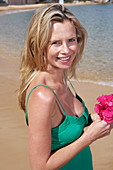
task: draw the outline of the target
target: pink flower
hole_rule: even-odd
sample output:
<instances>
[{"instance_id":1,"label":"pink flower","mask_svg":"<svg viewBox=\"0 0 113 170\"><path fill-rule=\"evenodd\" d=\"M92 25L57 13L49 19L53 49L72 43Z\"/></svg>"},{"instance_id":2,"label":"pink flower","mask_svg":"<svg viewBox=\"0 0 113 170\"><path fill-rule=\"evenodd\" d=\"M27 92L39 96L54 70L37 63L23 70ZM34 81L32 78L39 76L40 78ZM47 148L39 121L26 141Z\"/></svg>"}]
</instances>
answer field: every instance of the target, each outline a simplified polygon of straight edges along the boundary
<instances>
[{"instance_id":1,"label":"pink flower","mask_svg":"<svg viewBox=\"0 0 113 170\"><path fill-rule=\"evenodd\" d=\"M109 123L113 122L113 109L109 108L104 111L103 112L103 120L104 120Z\"/></svg>"},{"instance_id":2,"label":"pink flower","mask_svg":"<svg viewBox=\"0 0 113 170\"><path fill-rule=\"evenodd\" d=\"M100 119L105 121L109 123L113 122L113 94L109 94L111 95L103 95L98 97L97 100L99 103L95 105L95 109L94 107L95 112L99 115Z\"/></svg>"}]
</instances>

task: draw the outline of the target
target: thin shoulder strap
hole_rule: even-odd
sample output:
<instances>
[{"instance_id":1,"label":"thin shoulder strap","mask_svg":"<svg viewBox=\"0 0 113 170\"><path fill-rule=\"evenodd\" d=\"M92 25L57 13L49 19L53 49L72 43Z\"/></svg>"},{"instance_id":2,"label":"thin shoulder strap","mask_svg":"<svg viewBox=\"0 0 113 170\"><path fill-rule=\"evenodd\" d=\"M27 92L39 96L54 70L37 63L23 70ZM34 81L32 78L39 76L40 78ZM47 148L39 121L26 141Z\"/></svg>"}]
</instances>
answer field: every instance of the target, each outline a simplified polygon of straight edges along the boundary
<instances>
[{"instance_id":1,"label":"thin shoulder strap","mask_svg":"<svg viewBox=\"0 0 113 170\"><path fill-rule=\"evenodd\" d=\"M26 122L28 126L28 119L27 108L28 102L30 95L34 89L40 86L43 86L51 90L54 94L62 109L65 115L67 115L66 111L65 110L57 96L53 89L48 86L41 84L38 85L34 87L33 88L29 93L27 98L26 105Z\"/></svg>"},{"instance_id":2,"label":"thin shoulder strap","mask_svg":"<svg viewBox=\"0 0 113 170\"><path fill-rule=\"evenodd\" d=\"M67 79L75 93L76 96L77 94L74 87L69 79L67 77Z\"/></svg>"},{"instance_id":3,"label":"thin shoulder strap","mask_svg":"<svg viewBox=\"0 0 113 170\"><path fill-rule=\"evenodd\" d=\"M75 93L76 96L77 94L74 87L68 77L67 77L65 72L64 71L64 75L70 84Z\"/></svg>"},{"instance_id":4,"label":"thin shoulder strap","mask_svg":"<svg viewBox=\"0 0 113 170\"><path fill-rule=\"evenodd\" d=\"M71 86L75 93L76 97L79 101L83 103L84 107L85 105L85 104L83 100L81 98L76 92L74 87L69 79L67 77L67 79L69 82Z\"/></svg>"}]
</instances>

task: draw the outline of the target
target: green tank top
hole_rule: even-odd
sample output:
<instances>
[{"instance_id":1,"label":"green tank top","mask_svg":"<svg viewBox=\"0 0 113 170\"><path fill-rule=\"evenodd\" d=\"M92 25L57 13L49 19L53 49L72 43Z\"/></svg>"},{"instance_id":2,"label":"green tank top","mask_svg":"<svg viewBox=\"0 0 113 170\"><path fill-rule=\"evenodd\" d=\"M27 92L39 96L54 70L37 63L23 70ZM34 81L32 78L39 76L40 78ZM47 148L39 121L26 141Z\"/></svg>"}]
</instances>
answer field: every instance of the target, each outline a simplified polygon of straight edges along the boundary
<instances>
[{"instance_id":1,"label":"green tank top","mask_svg":"<svg viewBox=\"0 0 113 170\"><path fill-rule=\"evenodd\" d=\"M41 86L43 86L50 89L54 94L56 97L56 99L59 103L65 115L65 118L63 122L57 127L51 129L51 135L52 141L51 148L51 152L54 152L59 149L73 142L81 136L83 132L84 126L88 124L88 118L89 114L88 110L85 105L84 101L76 94L77 99L82 103L84 107L84 111L82 115L79 117L69 116L66 112L56 94L53 89L48 86L41 84L39 84L32 89L28 95L26 103L26 122L28 126L28 119L27 108L29 97L33 90L38 87ZM88 146L80 152L70 161L63 167L62 166L61 170L93 170L92 161L92 157L91 152L89 146ZM75 91L74 87L72 85L70 81L70 83L71 85L74 91Z\"/></svg>"}]
</instances>

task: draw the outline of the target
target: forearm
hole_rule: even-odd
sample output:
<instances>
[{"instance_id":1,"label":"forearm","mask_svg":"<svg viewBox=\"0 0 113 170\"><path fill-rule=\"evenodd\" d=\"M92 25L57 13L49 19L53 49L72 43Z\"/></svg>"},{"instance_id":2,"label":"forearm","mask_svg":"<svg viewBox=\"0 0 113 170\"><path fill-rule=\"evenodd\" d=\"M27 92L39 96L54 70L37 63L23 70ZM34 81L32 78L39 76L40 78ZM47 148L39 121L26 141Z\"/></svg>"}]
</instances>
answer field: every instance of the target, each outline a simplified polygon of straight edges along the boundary
<instances>
[{"instance_id":1,"label":"forearm","mask_svg":"<svg viewBox=\"0 0 113 170\"><path fill-rule=\"evenodd\" d=\"M90 144L90 140L87 138L85 134L84 133L81 137L72 143L58 150L50 156L46 164L46 169L49 170L56 170L62 167L66 164L75 156L83 149L89 145Z\"/></svg>"}]
</instances>

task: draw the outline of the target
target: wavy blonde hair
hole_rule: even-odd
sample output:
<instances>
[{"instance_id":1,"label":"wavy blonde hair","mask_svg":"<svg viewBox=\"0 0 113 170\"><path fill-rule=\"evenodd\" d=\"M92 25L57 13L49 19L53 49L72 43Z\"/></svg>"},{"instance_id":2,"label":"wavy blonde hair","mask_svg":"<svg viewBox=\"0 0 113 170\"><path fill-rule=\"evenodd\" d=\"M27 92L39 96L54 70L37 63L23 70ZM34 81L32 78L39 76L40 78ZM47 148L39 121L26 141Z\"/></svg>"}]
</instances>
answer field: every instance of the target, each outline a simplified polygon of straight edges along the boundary
<instances>
[{"instance_id":1,"label":"wavy blonde hair","mask_svg":"<svg viewBox=\"0 0 113 170\"><path fill-rule=\"evenodd\" d=\"M44 61L44 50L46 47L49 41L51 35L52 23L53 21L62 22L66 19L70 20L71 23L75 26L77 38L78 46L78 52L71 66L68 70L65 71L66 76L73 77L75 77L76 66L79 62L82 56L84 48L87 38L87 33L83 26L82 26L78 20L65 6L60 4L55 3L53 4L45 5L39 8L33 17L30 23L28 30L28 34L26 43L22 53L21 59L20 70L20 77L21 81L20 82L20 86L18 96L19 104L21 108L25 111L25 101L26 91L28 87L31 82L35 77L37 75L38 71L46 71L46 68L47 64L45 59Z\"/></svg>"}]
</instances>

